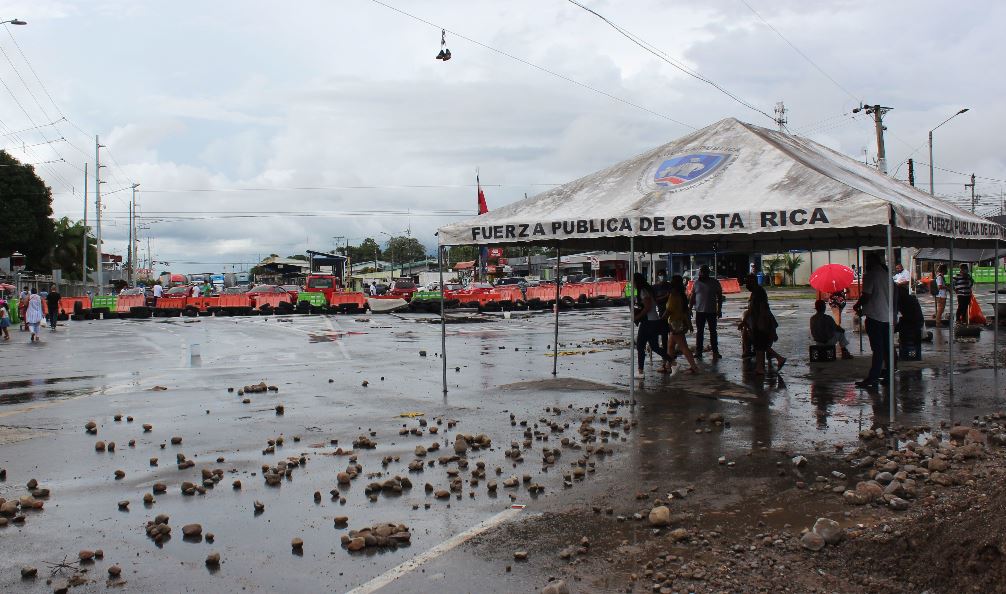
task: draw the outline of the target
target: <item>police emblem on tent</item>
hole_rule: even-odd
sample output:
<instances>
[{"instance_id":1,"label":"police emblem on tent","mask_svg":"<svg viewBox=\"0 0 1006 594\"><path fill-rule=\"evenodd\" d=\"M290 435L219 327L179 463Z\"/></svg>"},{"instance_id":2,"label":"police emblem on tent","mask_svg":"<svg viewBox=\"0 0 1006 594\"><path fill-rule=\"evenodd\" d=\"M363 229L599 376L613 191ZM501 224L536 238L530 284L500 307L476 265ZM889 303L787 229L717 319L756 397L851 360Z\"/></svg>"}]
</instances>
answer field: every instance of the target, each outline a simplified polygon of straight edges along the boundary
<instances>
[{"instance_id":1,"label":"police emblem on tent","mask_svg":"<svg viewBox=\"0 0 1006 594\"><path fill-rule=\"evenodd\" d=\"M717 153L692 153L665 160L657 167L654 176L654 181L658 186L676 188L693 183L707 177L722 166L727 160L728 155Z\"/></svg>"}]
</instances>

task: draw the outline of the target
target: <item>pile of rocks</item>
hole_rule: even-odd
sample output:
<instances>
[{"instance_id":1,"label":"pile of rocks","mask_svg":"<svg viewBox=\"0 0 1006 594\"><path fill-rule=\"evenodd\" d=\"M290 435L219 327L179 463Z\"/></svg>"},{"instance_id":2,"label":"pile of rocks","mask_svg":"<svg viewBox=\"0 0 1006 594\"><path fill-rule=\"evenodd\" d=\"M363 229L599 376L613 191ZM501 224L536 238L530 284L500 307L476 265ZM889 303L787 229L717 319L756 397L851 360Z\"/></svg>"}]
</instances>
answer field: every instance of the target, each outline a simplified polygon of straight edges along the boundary
<instances>
[{"instance_id":1,"label":"pile of rocks","mask_svg":"<svg viewBox=\"0 0 1006 594\"><path fill-rule=\"evenodd\" d=\"M346 534L342 535L341 540L343 546L349 551L353 552L362 550L369 547L386 548L395 548L409 544L411 539L411 534L408 527L403 524L385 523L357 530L351 530Z\"/></svg>"},{"instance_id":2,"label":"pile of rocks","mask_svg":"<svg viewBox=\"0 0 1006 594\"><path fill-rule=\"evenodd\" d=\"M237 391L238 395L258 393L264 393L268 391L274 392L278 392L278 386L267 385L264 381L259 383L251 385L247 385ZM228 391L233 391L233 389L229 389Z\"/></svg>"},{"instance_id":3,"label":"pile of rocks","mask_svg":"<svg viewBox=\"0 0 1006 594\"><path fill-rule=\"evenodd\" d=\"M153 540L156 544L160 545L164 542L170 539L171 528L169 524L169 516L165 514L159 514L152 521L148 521L146 525L146 535Z\"/></svg>"}]
</instances>

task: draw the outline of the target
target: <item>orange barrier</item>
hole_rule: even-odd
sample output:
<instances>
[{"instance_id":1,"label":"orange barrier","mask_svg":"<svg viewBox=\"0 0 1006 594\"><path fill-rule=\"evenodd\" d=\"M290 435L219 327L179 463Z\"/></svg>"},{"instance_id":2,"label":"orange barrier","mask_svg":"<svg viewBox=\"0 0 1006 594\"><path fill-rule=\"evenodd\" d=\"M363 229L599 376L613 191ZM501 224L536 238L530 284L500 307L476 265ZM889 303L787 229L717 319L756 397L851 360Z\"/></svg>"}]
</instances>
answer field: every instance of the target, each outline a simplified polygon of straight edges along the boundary
<instances>
[{"instance_id":1,"label":"orange barrier","mask_svg":"<svg viewBox=\"0 0 1006 594\"><path fill-rule=\"evenodd\" d=\"M61 297L59 305L60 312L68 315L74 313L75 303L79 302L85 310L91 308L91 301L89 297L83 296L85 297Z\"/></svg>"},{"instance_id":2,"label":"orange barrier","mask_svg":"<svg viewBox=\"0 0 1006 594\"><path fill-rule=\"evenodd\" d=\"M587 299L593 291L589 284L575 283L568 283L563 285L560 290L560 298L564 299L568 298L578 302L582 298Z\"/></svg>"},{"instance_id":3,"label":"orange barrier","mask_svg":"<svg viewBox=\"0 0 1006 594\"><path fill-rule=\"evenodd\" d=\"M482 290L478 290L473 292L464 292L460 291L453 294L453 298L457 299L461 305L465 305L473 303L477 303L481 307L489 303L497 302L501 300L501 295L494 290L490 291Z\"/></svg>"},{"instance_id":4,"label":"orange barrier","mask_svg":"<svg viewBox=\"0 0 1006 594\"><path fill-rule=\"evenodd\" d=\"M229 294L217 297L217 307L222 308L248 308L252 307L250 297L244 294Z\"/></svg>"},{"instance_id":5,"label":"orange barrier","mask_svg":"<svg viewBox=\"0 0 1006 594\"><path fill-rule=\"evenodd\" d=\"M734 294L742 292L740 286L738 279L727 279L719 281L721 285L723 294Z\"/></svg>"},{"instance_id":6,"label":"orange barrier","mask_svg":"<svg viewBox=\"0 0 1006 594\"><path fill-rule=\"evenodd\" d=\"M116 309L117 313L129 313L132 307L141 307L145 306L145 296L141 295L134 295L122 296L120 295L117 300Z\"/></svg>"},{"instance_id":7,"label":"orange barrier","mask_svg":"<svg viewBox=\"0 0 1006 594\"><path fill-rule=\"evenodd\" d=\"M186 299L186 307L194 307L200 311L207 311L219 307L219 301L220 297L190 297Z\"/></svg>"},{"instance_id":8,"label":"orange barrier","mask_svg":"<svg viewBox=\"0 0 1006 594\"><path fill-rule=\"evenodd\" d=\"M329 305L336 307L346 305L351 305L361 310L367 309L367 297L361 292L332 292L329 297Z\"/></svg>"},{"instance_id":9,"label":"orange barrier","mask_svg":"<svg viewBox=\"0 0 1006 594\"><path fill-rule=\"evenodd\" d=\"M524 300L524 295L519 286L515 285L505 285L503 286L497 286L493 291L499 295L501 301L506 301L515 302Z\"/></svg>"},{"instance_id":10,"label":"orange barrier","mask_svg":"<svg viewBox=\"0 0 1006 594\"><path fill-rule=\"evenodd\" d=\"M547 286L542 286L528 287L526 290L526 297L527 301L533 301L537 300L543 302L555 301L555 285Z\"/></svg>"},{"instance_id":11,"label":"orange barrier","mask_svg":"<svg viewBox=\"0 0 1006 594\"><path fill-rule=\"evenodd\" d=\"M187 299L183 298L173 298L169 299L161 298L157 302L155 308L159 310L181 310L185 308Z\"/></svg>"},{"instance_id":12,"label":"orange barrier","mask_svg":"<svg viewBox=\"0 0 1006 594\"><path fill-rule=\"evenodd\" d=\"M618 281L607 281L603 282L595 283L594 297L603 297L615 299L624 297L626 283Z\"/></svg>"},{"instance_id":13,"label":"orange barrier","mask_svg":"<svg viewBox=\"0 0 1006 594\"><path fill-rule=\"evenodd\" d=\"M265 305L268 305L275 308L282 303L292 303L292 299L289 294L267 293L256 294L254 298L254 304L256 308L260 308Z\"/></svg>"}]
</instances>

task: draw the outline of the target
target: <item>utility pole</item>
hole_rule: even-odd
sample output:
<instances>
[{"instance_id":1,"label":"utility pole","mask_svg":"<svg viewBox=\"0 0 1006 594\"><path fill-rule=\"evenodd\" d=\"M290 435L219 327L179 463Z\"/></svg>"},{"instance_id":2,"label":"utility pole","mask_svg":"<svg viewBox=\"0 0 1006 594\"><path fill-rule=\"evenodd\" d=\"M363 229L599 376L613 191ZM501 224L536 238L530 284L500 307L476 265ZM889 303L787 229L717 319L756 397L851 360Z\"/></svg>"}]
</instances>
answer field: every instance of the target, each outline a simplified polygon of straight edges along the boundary
<instances>
[{"instance_id":1,"label":"utility pole","mask_svg":"<svg viewBox=\"0 0 1006 594\"><path fill-rule=\"evenodd\" d=\"M788 122L788 118L786 116L787 110L785 107L784 102L781 101L776 103L774 111L775 115L774 120L778 126L780 132L785 131L785 127Z\"/></svg>"},{"instance_id":2,"label":"utility pole","mask_svg":"<svg viewBox=\"0 0 1006 594\"><path fill-rule=\"evenodd\" d=\"M103 166L100 163L100 150L104 145L99 144L99 138L96 134L95 141L95 156L96 160L95 175L96 224L97 264L97 285L96 294L101 296L104 284L103 271L102 241L101 220L101 204L100 183L100 170Z\"/></svg>"},{"instance_id":3,"label":"utility pole","mask_svg":"<svg viewBox=\"0 0 1006 594\"><path fill-rule=\"evenodd\" d=\"M82 289L86 291L87 277L87 259L88 243L87 220L88 185L88 165L85 161L84 166L84 200L82 252Z\"/></svg>"},{"instance_id":4,"label":"utility pole","mask_svg":"<svg viewBox=\"0 0 1006 594\"><path fill-rule=\"evenodd\" d=\"M853 109L853 113L857 113L863 111L867 114L874 116L877 138L878 156L878 168L882 173L887 174L886 154L883 133L886 128L883 124L883 116L894 108L886 107L877 104L875 105L868 105Z\"/></svg>"},{"instance_id":5,"label":"utility pole","mask_svg":"<svg viewBox=\"0 0 1006 594\"><path fill-rule=\"evenodd\" d=\"M135 224L136 218L135 212L136 208L136 188L140 185L134 182L131 186L132 194L129 210L129 245L127 249L128 259L128 281L131 286L135 281L135 272L137 257L135 242L136 242L136 228Z\"/></svg>"},{"instance_id":6,"label":"utility pole","mask_svg":"<svg viewBox=\"0 0 1006 594\"><path fill-rule=\"evenodd\" d=\"M914 160L911 158L909 158L907 164L908 162L908 178L909 184L913 187L915 187L915 181Z\"/></svg>"},{"instance_id":7,"label":"utility pole","mask_svg":"<svg viewBox=\"0 0 1006 594\"><path fill-rule=\"evenodd\" d=\"M968 184L963 184L966 190L970 187L971 195L971 212L975 213L976 208L975 185L975 181L976 177L973 173L970 178L971 182Z\"/></svg>"}]
</instances>

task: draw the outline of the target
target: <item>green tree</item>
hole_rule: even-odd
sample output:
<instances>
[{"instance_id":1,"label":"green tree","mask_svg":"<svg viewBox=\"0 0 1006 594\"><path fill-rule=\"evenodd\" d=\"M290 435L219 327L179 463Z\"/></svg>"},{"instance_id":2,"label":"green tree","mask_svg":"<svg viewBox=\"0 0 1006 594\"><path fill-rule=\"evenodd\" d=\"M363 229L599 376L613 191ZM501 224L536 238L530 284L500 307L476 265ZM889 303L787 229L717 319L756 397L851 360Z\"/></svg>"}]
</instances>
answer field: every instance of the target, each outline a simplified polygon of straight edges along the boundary
<instances>
[{"instance_id":1,"label":"green tree","mask_svg":"<svg viewBox=\"0 0 1006 594\"><path fill-rule=\"evenodd\" d=\"M479 247L466 244L465 246L454 246L450 248L448 257L451 268L459 262L472 261L477 259Z\"/></svg>"},{"instance_id":2,"label":"green tree","mask_svg":"<svg viewBox=\"0 0 1006 594\"><path fill-rule=\"evenodd\" d=\"M52 199L51 190L36 174L32 166L23 164L4 151L0 151L0 257L7 257L17 250L25 255L27 269L38 272L47 272L51 270L47 257L54 246L54 224L52 218Z\"/></svg>"},{"instance_id":3,"label":"green tree","mask_svg":"<svg viewBox=\"0 0 1006 594\"><path fill-rule=\"evenodd\" d=\"M784 257L782 265L790 279L791 286L795 286L795 274L797 270L803 262L803 257L795 254L788 254Z\"/></svg>"},{"instance_id":4,"label":"green tree","mask_svg":"<svg viewBox=\"0 0 1006 594\"><path fill-rule=\"evenodd\" d=\"M426 252L425 248L416 238L404 236L397 236L389 239L386 245L385 253L392 259L392 261L399 264L412 262L424 259L426 256Z\"/></svg>"},{"instance_id":5,"label":"green tree","mask_svg":"<svg viewBox=\"0 0 1006 594\"><path fill-rule=\"evenodd\" d=\"M80 281L84 279L81 272L83 243L85 234L87 234L88 256L87 255L88 271L94 270L97 263L97 256L96 241L80 221L71 222L66 216L54 222L54 245L44 261L50 269L61 269L64 279Z\"/></svg>"},{"instance_id":6,"label":"green tree","mask_svg":"<svg viewBox=\"0 0 1006 594\"><path fill-rule=\"evenodd\" d=\"M373 262L382 258L382 253L379 244L372 238L368 237L363 240L359 246L348 246L348 251L346 246L339 247L337 251L342 254L348 256L353 265L368 262Z\"/></svg>"},{"instance_id":7,"label":"green tree","mask_svg":"<svg viewBox=\"0 0 1006 594\"><path fill-rule=\"evenodd\" d=\"M772 257L770 258L763 258L762 263L763 269L767 276L767 285L773 286L775 274L782 269L784 262L783 257Z\"/></svg>"}]
</instances>

